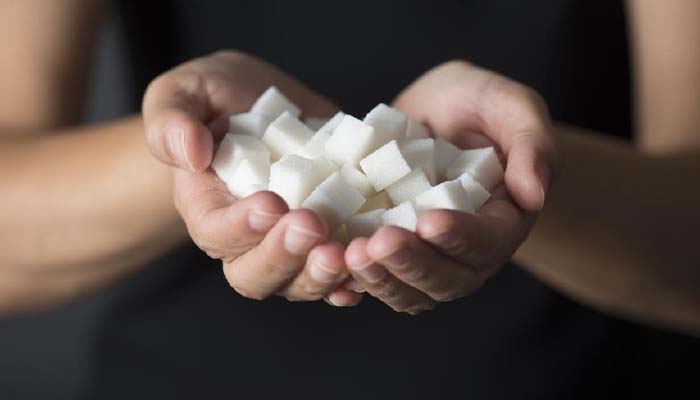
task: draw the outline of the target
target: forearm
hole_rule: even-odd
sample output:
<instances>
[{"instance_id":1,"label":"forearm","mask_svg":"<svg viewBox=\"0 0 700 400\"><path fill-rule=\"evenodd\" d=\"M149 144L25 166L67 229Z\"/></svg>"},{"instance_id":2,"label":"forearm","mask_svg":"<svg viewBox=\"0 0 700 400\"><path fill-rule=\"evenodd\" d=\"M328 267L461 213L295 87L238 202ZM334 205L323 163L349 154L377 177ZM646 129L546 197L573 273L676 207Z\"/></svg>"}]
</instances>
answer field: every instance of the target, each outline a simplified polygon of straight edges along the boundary
<instances>
[{"instance_id":1,"label":"forearm","mask_svg":"<svg viewBox=\"0 0 700 400\"><path fill-rule=\"evenodd\" d=\"M0 205L0 271L8 281L16 281L22 289L24 282L33 282L26 277L50 277L75 291L134 268L171 247L184 238L185 233L171 199L171 172L152 158L144 143L141 118L131 118L110 124L62 132L24 140L4 140L0 147L0 191L3 199ZM77 281L86 283L74 287Z\"/></svg>"},{"instance_id":2,"label":"forearm","mask_svg":"<svg viewBox=\"0 0 700 400\"><path fill-rule=\"evenodd\" d=\"M552 190L545 208L529 238L516 254L515 260L534 273L557 288L581 301L619 315L700 333L700 256L695 250L697 239L700 235L700 188L694 182L700 174L700 154L696 151L656 157L644 154L626 142L585 133L581 129L560 126L558 130L564 161L562 172Z\"/></svg>"}]
</instances>

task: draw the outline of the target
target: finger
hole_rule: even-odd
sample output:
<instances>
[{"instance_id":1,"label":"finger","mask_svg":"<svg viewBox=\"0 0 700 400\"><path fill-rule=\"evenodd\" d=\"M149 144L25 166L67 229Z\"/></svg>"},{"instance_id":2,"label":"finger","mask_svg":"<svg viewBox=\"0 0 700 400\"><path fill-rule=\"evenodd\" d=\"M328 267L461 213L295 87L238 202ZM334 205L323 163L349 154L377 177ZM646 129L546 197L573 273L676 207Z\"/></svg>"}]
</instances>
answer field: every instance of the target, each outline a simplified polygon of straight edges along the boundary
<instances>
[{"instance_id":1,"label":"finger","mask_svg":"<svg viewBox=\"0 0 700 400\"><path fill-rule=\"evenodd\" d=\"M224 263L224 273L230 285L243 296L255 299L263 299L278 291L294 279L301 271L312 248L327 238L327 228L315 214L308 210L294 210L283 216L258 245L229 263Z\"/></svg>"},{"instance_id":2,"label":"finger","mask_svg":"<svg viewBox=\"0 0 700 400\"><path fill-rule=\"evenodd\" d=\"M288 210L286 203L276 194L265 191L256 193L241 200L236 200L228 191L225 184L217 178L210 169L201 174L180 170L175 172L175 204L183 219L194 242L211 257L229 261L257 245L267 233Z\"/></svg>"},{"instance_id":3,"label":"finger","mask_svg":"<svg viewBox=\"0 0 700 400\"><path fill-rule=\"evenodd\" d=\"M533 211L541 209L549 187L553 171L557 163L551 124L546 105L540 96L530 88L497 74L460 61L454 61L442 65L428 72L403 92L396 101L397 106L419 120L424 122L438 135L458 143L465 132L482 132L492 140L504 154L508 162L506 168L506 181L508 188L518 205L524 209ZM439 101L434 101L436 92L441 94Z\"/></svg>"},{"instance_id":4,"label":"finger","mask_svg":"<svg viewBox=\"0 0 700 400\"><path fill-rule=\"evenodd\" d=\"M416 289L405 284L388 272L385 267L373 260L367 253L367 245L369 240L365 238L357 238L351 242L346 251L345 257L347 265L353 277L365 287L368 293L380 300L396 311L416 314L434 307L435 303L431 298Z\"/></svg>"},{"instance_id":5,"label":"finger","mask_svg":"<svg viewBox=\"0 0 700 400\"><path fill-rule=\"evenodd\" d=\"M337 287L347 278L349 274L345 265L344 256L344 247L338 243L326 243L315 247L310 253L303 270L285 287L281 290L278 294L290 300L301 300L305 301L318 300L330 293L333 289Z\"/></svg>"},{"instance_id":6,"label":"finger","mask_svg":"<svg viewBox=\"0 0 700 400\"><path fill-rule=\"evenodd\" d=\"M201 84L195 84L197 77L186 72L186 69L179 69L168 73L153 81L149 86L144 97L143 112L144 124L147 144L153 155L164 163L191 171L203 171L208 167L212 159L214 138L205 123L213 115L208 105L207 94Z\"/></svg>"},{"instance_id":7,"label":"finger","mask_svg":"<svg viewBox=\"0 0 700 400\"><path fill-rule=\"evenodd\" d=\"M328 296L324 297L324 299L327 303L336 307L351 307L356 305L360 303L363 299L363 295L359 293L354 292L341 287L340 287L333 290Z\"/></svg>"},{"instance_id":8,"label":"finger","mask_svg":"<svg viewBox=\"0 0 700 400\"><path fill-rule=\"evenodd\" d=\"M347 289L356 293L363 293L366 291L364 287L355 279L351 276L341 285L346 289Z\"/></svg>"},{"instance_id":9,"label":"finger","mask_svg":"<svg viewBox=\"0 0 700 400\"><path fill-rule=\"evenodd\" d=\"M486 277L468 266L463 265L441 254L418 237L413 233L399 228L386 226L380 229L371 237L367 246L367 252L370 258L381 264L392 274L402 282L426 294L435 301L443 302L451 301L472 293L482 286Z\"/></svg>"},{"instance_id":10,"label":"finger","mask_svg":"<svg viewBox=\"0 0 700 400\"><path fill-rule=\"evenodd\" d=\"M434 246L444 254L464 264L472 267L477 273L488 276L506 262L525 238L534 220L533 216L520 210L509 199L505 189L502 185L476 215L449 210L432 210L422 213L417 224L417 234L424 240Z\"/></svg>"}]
</instances>

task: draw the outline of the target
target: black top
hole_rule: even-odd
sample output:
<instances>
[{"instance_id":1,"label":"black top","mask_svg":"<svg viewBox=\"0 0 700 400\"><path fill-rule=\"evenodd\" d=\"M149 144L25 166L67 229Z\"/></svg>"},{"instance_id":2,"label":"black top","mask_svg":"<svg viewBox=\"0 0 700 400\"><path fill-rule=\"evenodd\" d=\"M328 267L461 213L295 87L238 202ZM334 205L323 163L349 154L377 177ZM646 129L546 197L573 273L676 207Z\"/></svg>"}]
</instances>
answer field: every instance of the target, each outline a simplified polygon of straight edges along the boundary
<instances>
[{"instance_id":1,"label":"black top","mask_svg":"<svg viewBox=\"0 0 700 400\"><path fill-rule=\"evenodd\" d=\"M291 304L276 298L261 302L241 298L227 285L219 265L189 244L115 286L46 314L0 322L0 398L203 398L220 397L250 399L276 398L399 399L463 398L476 399L527 399L669 397L691 387L691 373L681 363L698 360L698 341L620 321L569 302L515 266L508 265L474 296L447 304L417 318L398 314L370 298L351 310L333 308L323 303ZM136 112L145 85L157 74L179 62L223 48L243 49L271 61L335 100L345 110L360 117L379 101L387 102L424 70L452 58L465 58L533 86L547 99L554 119L622 136L630 135L630 92L625 21L621 2L598 2L566 0L510 1L475 0L469 1L184 1L118 2L117 9L129 37L134 94L131 105Z\"/></svg>"}]
</instances>

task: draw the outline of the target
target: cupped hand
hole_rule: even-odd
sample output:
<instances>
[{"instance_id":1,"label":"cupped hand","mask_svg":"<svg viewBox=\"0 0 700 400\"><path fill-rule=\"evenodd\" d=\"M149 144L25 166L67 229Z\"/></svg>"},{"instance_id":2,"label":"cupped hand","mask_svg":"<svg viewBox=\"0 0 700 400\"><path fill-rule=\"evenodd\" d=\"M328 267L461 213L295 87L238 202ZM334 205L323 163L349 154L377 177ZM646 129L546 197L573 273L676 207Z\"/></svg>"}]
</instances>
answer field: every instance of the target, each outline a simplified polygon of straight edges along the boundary
<instances>
[{"instance_id":1,"label":"cupped hand","mask_svg":"<svg viewBox=\"0 0 700 400\"><path fill-rule=\"evenodd\" d=\"M544 102L536 92L529 88L495 73L461 61L453 61L441 65L427 72L401 93L393 105L427 125L436 137L441 137L465 149L493 145L499 150L506 165L504 183L495 189L489 201L474 215L448 210L431 210L420 215L415 233L396 227L382 227L370 238L356 238L346 249L346 263L353 277L371 294L395 310L415 314L434 307L437 303L451 301L473 293L508 260L528 235L537 214L544 205L549 186L556 171L557 157L550 119Z\"/></svg>"},{"instance_id":2,"label":"cupped hand","mask_svg":"<svg viewBox=\"0 0 700 400\"><path fill-rule=\"evenodd\" d=\"M143 99L143 115L148 146L155 157L167 164L174 166L174 201L194 242L210 256L222 260L226 278L232 287L246 298L261 299L277 293L291 300L316 300L325 297L337 305L351 305L359 302L362 296L339 285L349 276L344 261L344 248L339 244L328 241L329 233L321 220L308 210L289 210L283 199L271 192L260 192L241 200L236 200L209 167L216 142L226 133L229 115L247 111L258 96L269 86L275 85L309 116L331 116L337 109L331 102L307 88L279 69L257 58L240 52L222 51L183 64L156 78L149 86Z\"/></svg>"}]
</instances>

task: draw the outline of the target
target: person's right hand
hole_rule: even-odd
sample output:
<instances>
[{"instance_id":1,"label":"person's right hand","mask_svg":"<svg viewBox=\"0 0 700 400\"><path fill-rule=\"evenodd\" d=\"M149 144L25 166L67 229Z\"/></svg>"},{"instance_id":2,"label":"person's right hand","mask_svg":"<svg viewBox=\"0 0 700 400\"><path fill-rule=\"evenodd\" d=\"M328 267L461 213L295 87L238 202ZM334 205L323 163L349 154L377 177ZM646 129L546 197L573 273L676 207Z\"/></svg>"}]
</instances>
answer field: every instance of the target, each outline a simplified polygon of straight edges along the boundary
<instances>
[{"instance_id":1,"label":"person's right hand","mask_svg":"<svg viewBox=\"0 0 700 400\"><path fill-rule=\"evenodd\" d=\"M232 287L246 298L262 299L276 293L290 300L315 300L325 298L335 305L344 306L359 303L362 295L338 286L349 276L344 262L344 246L327 241L329 233L321 220L309 210L289 210L283 199L269 191L260 192L239 201L230 195L225 185L210 168L215 141L226 133L229 115L247 111L258 96L269 86L275 85L309 116L331 116L337 109L331 102L307 88L277 68L259 59L240 52L223 51L185 63L156 78L149 86L143 99L143 115L148 146L155 157L174 167L174 201L194 242L212 258L222 259L226 278Z\"/></svg>"}]
</instances>

